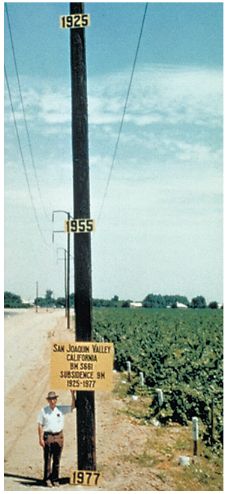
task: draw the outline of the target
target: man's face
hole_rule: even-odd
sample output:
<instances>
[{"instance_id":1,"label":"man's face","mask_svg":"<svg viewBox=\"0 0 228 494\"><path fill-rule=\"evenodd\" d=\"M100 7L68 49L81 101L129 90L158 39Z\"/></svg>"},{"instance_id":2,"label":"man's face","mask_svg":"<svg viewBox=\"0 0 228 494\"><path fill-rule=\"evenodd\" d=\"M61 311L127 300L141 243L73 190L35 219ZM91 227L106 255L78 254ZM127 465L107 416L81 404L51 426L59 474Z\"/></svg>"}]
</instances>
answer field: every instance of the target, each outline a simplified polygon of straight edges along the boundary
<instances>
[{"instance_id":1,"label":"man's face","mask_svg":"<svg viewBox=\"0 0 228 494\"><path fill-rule=\"evenodd\" d=\"M49 398L48 401L49 405L52 410L55 408L57 402L57 398Z\"/></svg>"}]
</instances>

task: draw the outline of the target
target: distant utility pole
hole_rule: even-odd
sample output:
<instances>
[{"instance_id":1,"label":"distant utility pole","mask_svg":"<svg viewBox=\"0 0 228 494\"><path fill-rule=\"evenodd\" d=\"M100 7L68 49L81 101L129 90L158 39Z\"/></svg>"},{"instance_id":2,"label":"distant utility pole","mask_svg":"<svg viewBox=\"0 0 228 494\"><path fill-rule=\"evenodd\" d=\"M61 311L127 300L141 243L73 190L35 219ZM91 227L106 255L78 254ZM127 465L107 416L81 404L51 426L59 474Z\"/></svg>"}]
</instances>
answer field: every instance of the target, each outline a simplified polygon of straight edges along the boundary
<instances>
[{"instance_id":1,"label":"distant utility pole","mask_svg":"<svg viewBox=\"0 0 228 494\"><path fill-rule=\"evenodd\" d=\"M67 298L67 250L64 248L59 247L58 249L57 247L57 254L59 250L64 250L64 284L65 302L65 315L67 318L67 302L66 304ZM57 261L59 260L57 257Z\"/></svg>"},{"instance_id":2,"label":"distant utility pole","mask_svg":"<svg viewBox=\"0 0 228 494\"><path fill-rule=\"evenodd\" d=\"M36 303L35 304L36 308L36 312L38 312L38 281L36 281Z\"/></svg>"},{"instance_id":3,"label":"distant utility pole","mask_svg":"<svg viewBox=\"0 0 228 494\"><path fill-rule=\"evenodd\" d=\"M71 328L70 327L70 233L68 233L67 236L67 258L66 279L66 304L67 324L67 329ZM67 215L67 220L69 221L71 217L70 213L68 211L62 210L54 210L52 213L52 221L54 221L54 214L57 213L63 213ZM64 233L64 229L60 231L52 232L54 233Z\"/></svg>"},{"instance_id":4,"label":"distant utility pole","mask_svg":"<svg viewBox=\"0 0 228 494\"><path fill-rule=\"evenodd\" d=\"M84 28L70 29L72 104L72 141L73 163L73 188L74 210L74 219L83 218L90 218L89 166L88 149L88 128L87 95L86 57ZM75 288L74 292L75 312L75 341L92 341L92 297L91 274L91 244L90 233L77 233L74 237ZM95 424L95 397L93 391L79 391L77 395L77 420L78 464L78 470L96 470ZM70 15L84 14L84 3L70 3Z\"/></svg>"}]
</instances>

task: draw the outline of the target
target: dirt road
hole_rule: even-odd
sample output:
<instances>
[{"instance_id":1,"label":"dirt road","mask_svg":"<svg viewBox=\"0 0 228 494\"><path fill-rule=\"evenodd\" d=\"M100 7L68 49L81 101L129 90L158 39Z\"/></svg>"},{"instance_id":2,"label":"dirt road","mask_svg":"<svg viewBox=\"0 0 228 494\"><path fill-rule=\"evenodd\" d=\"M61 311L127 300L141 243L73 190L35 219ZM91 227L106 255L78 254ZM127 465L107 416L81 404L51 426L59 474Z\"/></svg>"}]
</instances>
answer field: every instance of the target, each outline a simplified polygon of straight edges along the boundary
<instances>
[{"instance_id":1,"label":"dirt road","mask_svg":"<svg viewBox=\"0 0 228 494\"><path fill-rule=\"evenodd\" d=\"M52 312L41 311L36 313L32 308L16 315L5 318L5 490L15 491L24 490L31 490L42 491L48 488L41 486L42 472L42 450L38 443L37 428L36 420L39 409L46 404L45 398L49 388L50 348L51 340L74 340L74 330L66 330L66 323L63 310L56 310ZM176 490L168 475L164 478L159 473L159 467L148 466L135 460L145 453L151 434L151 429L138 423L122 413L123 404L122 400L115 398L112 393L96 393L97 470L101 472L102 476L98 490L116 491L121 490ZM76 442L75 435L76 423L75 412L66 416L65 423L65 444L61 464L61 487L55 490L84 490L88 489L66 483L71 471L76 469ZM70 402L70 396L68 392L62 392L59 399L59 403L65 404ZM118 376L114 373L114 378L118 380Z\"/></svg>"}]
</instances>

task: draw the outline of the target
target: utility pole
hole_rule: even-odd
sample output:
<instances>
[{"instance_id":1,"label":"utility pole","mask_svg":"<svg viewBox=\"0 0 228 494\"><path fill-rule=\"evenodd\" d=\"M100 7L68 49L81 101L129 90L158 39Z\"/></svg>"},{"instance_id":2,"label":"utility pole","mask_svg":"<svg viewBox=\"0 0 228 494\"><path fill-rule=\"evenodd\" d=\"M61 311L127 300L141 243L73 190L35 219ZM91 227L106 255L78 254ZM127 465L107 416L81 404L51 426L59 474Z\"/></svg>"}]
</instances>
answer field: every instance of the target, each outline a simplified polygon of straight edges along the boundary
<instances>
[{"instance_id":1,"label":"utility pole","mask_svg":"<svg viewBox=\"0 0 228 494\"><path fill-rule=\"evenodd\" d=\"M57 254L59 250L64 250L64 284L65 302L65 315L67 318L67 250L64 248L59 247L58 249L57 247ZM59 259L57 257L57 263Z\"/></svg>"},{"instance_id":2,"label":"utility pole","mask_svg":"<svg viewBox=\"0 0 228 494\"><path fill-rule=\"evenodd\" d=\"M38 296L38 281L36 281L36 305L35 303L36 309L36 314L38 311L38 300L37 302Z\"/></svg>"},{"instance_id":3,"label":"utility pole","mask_svg":"<svg viewBox=\"0 0 228 494\"><path fill-rule=\"evenodd\" d=\"M68 233L67 236L67 258L66 279L66 304L67 324L67 329L70 329L70 233ZM54 214L57 213L65 213L67 216L67 220L69 221L71 217L70 213L68 211L62 210L54 210L52 213L52 221L54 221ZM64 229L59 231L55 231L52 233L64 233ZM54 235L53 235L53 239L54 239Z\"/></svg>"},{"instance_id":4,"label":"utility pole","mask_svg":"<svg viewBox=\"0 0 228 494\"><path fill-rule=\"evenodd\" d=\"M73 188L74 210L74 219L83 218L90 218L89 168L88 147L88 128L87 95L86 57L84 28L70 29L71 64L72 108L72 142L73 164ZM92 297L91 274L91 242L90 233L77 233L74 237L74 251L75 281L74 299L75 309L75 341L92 341ZM93 391L78 391L77 396L77 436L78 470L96 470L95 424L95 397ZM70 3L70 15L84 14L84 3Z\"/></svg>"}]
</instances>

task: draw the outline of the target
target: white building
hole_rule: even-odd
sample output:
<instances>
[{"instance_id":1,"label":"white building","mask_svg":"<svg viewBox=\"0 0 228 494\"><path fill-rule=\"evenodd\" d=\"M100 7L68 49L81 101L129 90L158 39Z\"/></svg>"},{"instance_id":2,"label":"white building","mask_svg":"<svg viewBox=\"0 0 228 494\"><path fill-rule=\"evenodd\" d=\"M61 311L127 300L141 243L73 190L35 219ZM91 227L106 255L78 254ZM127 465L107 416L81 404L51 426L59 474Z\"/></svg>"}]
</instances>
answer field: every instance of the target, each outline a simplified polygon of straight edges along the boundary
<instances>
[{"instance_id":1,"label":"white building","mask_svg":"<svg viewBox=\"0 0 228 494\"><path fill-rule=\"evenodd\" d=\"M143 305L141 302L130 302L130 308L141 308Z\"/></svg>"},{"instance_id":2,"label":"white building","mask_svg":"<svg viewBox=\"0 0 228 494\"><path fill-rule=\"evenodd\" d=\"M182 303L178 302L176 302L176 307L179 308L187 309L188 307L188 306Z\"/></svg>"}]
</instances>

